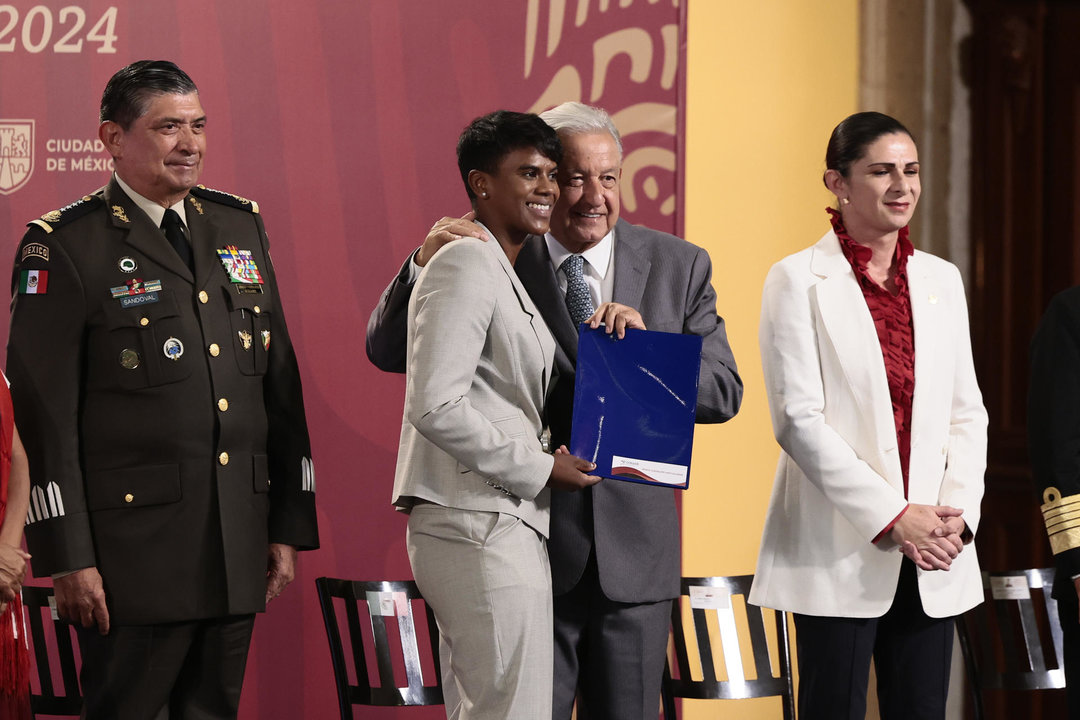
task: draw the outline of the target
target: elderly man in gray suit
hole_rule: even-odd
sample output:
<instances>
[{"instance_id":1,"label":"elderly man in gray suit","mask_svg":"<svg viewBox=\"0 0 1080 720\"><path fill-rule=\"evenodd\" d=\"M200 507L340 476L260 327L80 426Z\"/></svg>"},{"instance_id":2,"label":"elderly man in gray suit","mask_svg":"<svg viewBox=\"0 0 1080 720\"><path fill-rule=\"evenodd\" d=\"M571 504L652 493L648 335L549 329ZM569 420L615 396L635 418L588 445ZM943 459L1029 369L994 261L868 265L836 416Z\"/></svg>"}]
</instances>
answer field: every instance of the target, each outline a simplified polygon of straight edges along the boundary
<instances>
[{"instance_id":1,"label":"elderly man in gray suit","mask_svg":"<svg viewBox=\"0 0 1080 720\"><path fill-rule=\"evenodd\" d=\"M741 403L742 386L711 283L711 264L707 252L678 238L619 220L622 141L607 112L577 103L565 103L540 115L558 132L565 154L559 168L560 196L553 211L550 234L527 239L514 268L557 341L555 362L560 376L545 406L554 448L569 441L577 347L577 324L583 320L621 335L627 327L695 334L703 338L696 421L722 423L735 415ZM553 585L555 649L553 720L569 720L576 695L582 717L618 720L657 719L672 599L679 594L680 552L678 516L673 491L635 483L608 481L576 493L553 492L549 546ZM462 218L443 218L431 229L423 245L407 260L371 315L367 331L367 355L381 370L404 371L407 302L418 270L446 243L464 236L483 237L468 214Z\"/></svg>"}]
</instances>

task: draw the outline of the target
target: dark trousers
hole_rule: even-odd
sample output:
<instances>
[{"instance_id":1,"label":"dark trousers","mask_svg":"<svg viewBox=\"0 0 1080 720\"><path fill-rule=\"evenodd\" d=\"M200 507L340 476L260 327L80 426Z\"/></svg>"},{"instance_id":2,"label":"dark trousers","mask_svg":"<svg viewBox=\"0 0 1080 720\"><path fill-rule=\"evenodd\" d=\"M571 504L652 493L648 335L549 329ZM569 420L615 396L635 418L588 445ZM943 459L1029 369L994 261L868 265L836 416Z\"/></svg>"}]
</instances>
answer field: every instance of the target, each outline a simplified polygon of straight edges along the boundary
<instances>
[{"instance_id":1,"label":"dark trousers","mask_svg":"<svg viewBox=\"0 0 1080 720\"><path fill-rule=\"evenodd\" d=\"M893 604L886 614L879 618L844 618L795 615L799 677L798 720L865 720L869 669L872 657L876 667L879 708L882 720L941 720L945 717L954 631L953 618L930 618L923 612L914 564L905 558Z\"/></svg>"},{"instance_id":2,"label":"dark trousers","mask_svg":"<svg viewBox=\"0 0 1080 720\"><path fill-rule=\"evenodd\" d=\"M91 720L228 720L236 718L255 615L243 615L223 618L145 626L113 626L107 636L77 627L82 661L81 680L85 701L84 719Z\"/></svg>"},{"instance_id":3,"label":"dark trousers","mask_svg":"<svg viewBox=\"0 0 1080 720\"><path fill-rule=\"evenodd\" d=\"M575 697L579 700L578 717L584 720L657 720L659 713L660 693L669 632L672 605L670 600L640 604L615 602L605 596L600 586L595 556L589 559L580 581L570 592L554 597L554 651L553 720L570 720Z\"/></svg>"},{"instance_id":4,"label":"dark trousers","mask_svg":"<svg viewBox=\"0 0 1080 720\"><path fill-rule=\"evenodd\" d=\"M1080 720L1080 605L1073 585L1070 581L1067 585L1059 582L1054 595L1057 600L1057 608L1063 636L1064 666L1068 711L1068 719L1073 720Z\"/></svg>"}]
</instances>

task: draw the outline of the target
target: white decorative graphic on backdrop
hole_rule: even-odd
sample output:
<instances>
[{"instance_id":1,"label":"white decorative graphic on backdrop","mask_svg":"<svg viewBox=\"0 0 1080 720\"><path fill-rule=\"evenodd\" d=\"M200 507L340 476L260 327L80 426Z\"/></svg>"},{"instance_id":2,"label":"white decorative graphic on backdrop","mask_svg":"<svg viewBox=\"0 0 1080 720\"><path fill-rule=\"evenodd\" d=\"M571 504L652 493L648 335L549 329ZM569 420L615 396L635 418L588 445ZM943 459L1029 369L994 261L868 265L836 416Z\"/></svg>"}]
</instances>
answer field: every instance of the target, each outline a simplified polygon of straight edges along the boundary
<instances>
[{"instance_id":1,"label":"white decorative graphic on backdrop","mask_svg":"<svg viewBox=\"0 0 1080 720\"><path fill-rule=\"evenodd\" d=\"M34 166L34 120L0 120L0 194L11 194L23 186L31 176Z\"/></svg>"},{"instance_id":2,"label":"white decorative graphic on backdrop","mask_svg":"<svg viewBox=\"0 0 1080 720\"><path fill-rule=\"evenodd\" d=\"M674 138L677 130L677 108L673 91L677 79L679 30L677 23L655 28L634 26L631 15L619 13L635 4L633 0L529 0L526 17L525 78L531 77L539 51L552 58L575 48L579 40L575 35L602 26L604 34L591 42L591 64L578 67L570 60L559 68L529 111L538 112L567 99L604 107L610 114L624 141L636 133L660 133ZM670 147L648 144L628 152L623 160L623 179L621 183L621 201L626 212L634 213L642 203L655 203L662 215L671 216L676 210L673 176L676 168L676 155ZM651 84L656 90L655 97L672 97L672 102L641 102L620 107L603 99L607 83L624 88L627 80L636 85ZM624 56L629 62L628 77L608 77L613 69L627 66L614 61ZM546 47L541 49L541 39L546 30ZM680 0L668 0L675 8ZM637 0L654 4L657 0Z\"/></svg>"}]
</instances>

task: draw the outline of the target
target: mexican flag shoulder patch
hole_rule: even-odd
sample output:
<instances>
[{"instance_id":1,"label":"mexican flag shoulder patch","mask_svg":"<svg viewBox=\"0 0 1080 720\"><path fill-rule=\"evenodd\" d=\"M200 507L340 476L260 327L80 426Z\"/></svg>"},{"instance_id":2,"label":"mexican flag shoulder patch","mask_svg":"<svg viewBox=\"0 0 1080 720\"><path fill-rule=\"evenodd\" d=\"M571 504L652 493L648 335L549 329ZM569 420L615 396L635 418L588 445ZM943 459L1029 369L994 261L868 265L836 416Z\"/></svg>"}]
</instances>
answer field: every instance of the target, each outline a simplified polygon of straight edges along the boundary
<instances>
[{"instance_id":1,"label":"mexican flag shoulder patch","mask_svg":"<svg viewBox=\"0 0 1080 720\"><path fill-rule=\"evenodd\" d=\"M48 270L22 270L19 277L18 290L19 294L46 294L48 283Z\"/></svg>"}]
</instances>

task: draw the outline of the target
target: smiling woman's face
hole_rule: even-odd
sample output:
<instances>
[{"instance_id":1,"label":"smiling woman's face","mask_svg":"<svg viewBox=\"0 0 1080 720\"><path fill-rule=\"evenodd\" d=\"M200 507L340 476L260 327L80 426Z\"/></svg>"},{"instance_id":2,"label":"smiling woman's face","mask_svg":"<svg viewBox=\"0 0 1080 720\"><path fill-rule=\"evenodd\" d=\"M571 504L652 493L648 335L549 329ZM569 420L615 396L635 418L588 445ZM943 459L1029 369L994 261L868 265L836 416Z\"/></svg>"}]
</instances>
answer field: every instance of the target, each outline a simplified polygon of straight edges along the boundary
<instances>
[{"instance_id":1,"label":"smiling woman's face","mask_svg":"<svg viewBox=\"0 0 1080 720\"><path fill-rule=\"evenodd\" d=\"M481 196L477 203L477 219L484 223L495 236L522 242L526 235L543 235L548 231L553 207L559 196L559 188L556 180L557 164L534 148L528 147L510 151L501 158L494 174L483 173L482 191L487 197Z\"/></svg>"},{"instance_id":2,"label":"smiling woman's face","mask_svg":"<svg viewBox=\"0 0 1080 720\"><path fill-rule=\"evenodd\" d=\"M911 137L902 132L882 136L868 146L863 156L852 165L846 178L837 176L830 188L839 198L845 227L856 240L861 236L877 236L895 232L909 223L915 209L921 190L917 149Z\"/></svg>"}]
</instances>

